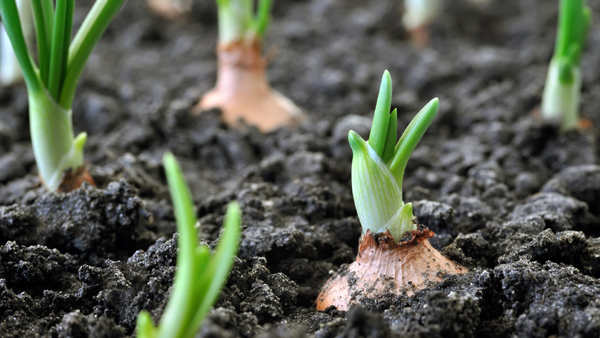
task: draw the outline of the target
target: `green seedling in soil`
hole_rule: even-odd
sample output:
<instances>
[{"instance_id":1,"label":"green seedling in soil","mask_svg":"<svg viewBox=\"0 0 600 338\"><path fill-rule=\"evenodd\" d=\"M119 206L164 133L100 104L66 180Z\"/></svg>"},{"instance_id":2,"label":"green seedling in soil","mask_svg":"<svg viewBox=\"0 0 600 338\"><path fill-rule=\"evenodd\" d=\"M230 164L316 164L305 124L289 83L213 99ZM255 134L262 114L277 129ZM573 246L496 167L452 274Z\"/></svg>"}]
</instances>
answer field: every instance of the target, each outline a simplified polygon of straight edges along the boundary
<instances>
[{"instance_id":1,"label":"green seedling in soil","mask_svg":"<svg viewBox=\"0 0 600 338\"><path fill-rule=\"evenodd\" d=\"M414 117L397 142L397 109L390 113L392 92L392 81L389 73L385 71L382 80L375 110L372 128L367 142L354 131L349 131L349 142L353 152L352 171L352 188L354 201L363 232L356 261L343 272L334 276L326 283L317 299L317 310L324 310L332 304L340 310L347 310L352 303L358 303L362 297L376 298L386 293L400 293L425 287L430 282L439 281L438 272L453 273L464 273L466 269L457 265L445 258L429 244L428 238L433 236L433 232L425 228L419 228L414 216L411 203L404 203L402 199L402 184L407 163L412 153L437 114L439 106L438 98L433 99ZM389 281L394 281L394 287L390 288Z\"/></svg>"},{"instance_id":2,"label":"green seedling in soil","mask_svg":"<svg viewBox=\"0 0 600 338\"><path fill-rule=\"evenodd\" d=\"M249 124L254 125L261 131L266 132L284 126L291 126L300 122L304 118L301 110L291 101L271 88L265 75L266 61L262 54L262 43L270 21L271 0L259 0L254 13L254 0L217 0L219 25L219 40L217 48L218 64L217 82L215 88L204 95L195 110L199 111L214 108L221 108L223 120L228 124L236 126L241 118Z\"/></svg>"},{"instance_id":3,"label":"green seedling in soil","mask_svg":"<svg viewBox=\"0 0 600 338\"><path fill-rule=\"evenodd\" d=\"M137 338L190 338L194 337L203 319L217 299L233 264L233 260L237 252L240 235L241 211L237 202L229 203L224 222L224 232L217 246L215 254L211 254L209 247L198 243L198 235L195 225L197 221L191 195L178 163L173 154L167 152L163 159L165 169L173 203L179 236L178 243L177 268L170 298L158 327L154 327L150 314L144 310L139 314L137 322Z\"/></svg>"},{"instance_id":4,"label":"green seedling in soil","mask_svg":"<svg viewBox=\"0 0 600 338\"><path fill-rule=\"evenodd\" d=\"M125 0L100 0L96 1L71 43L74 6L75 0L56 0L56 7L52 0L31 1L37 42L38 65L36 66L27 47L17 6L14 0L1 0L0 5L0 14L22 70L28 91L30 127L33 149L39 172L43 182L51 192L60 188L65 191L78 187L83 181L93 182L83 165L83 149L88 134L82 133L74 137L72 122L72 105L77 84L87 60L106 28Z\"/></svg>"},{"instance_id":5,"label":"green seedling in soil","mask_svg":"<svg viewBox=\"0 0 600 338\"><path fill-rule=\"evenodd\" d=\"M405 204L402 199L402 186L405 169L411 154L437 114L440 101L436 98L430 101L413 119L397 142L397 112L396 108L390 114L392 90L392 85L390 73L386 71L383 76L375 110L372 128L367 142L354 131L349 131L349 142L353 152L352 171L352 189L357 212L364 232L368 230L372 233L382 233L389 230L395 241L399 241L406 232L417 230L416 224L413 222L412 203Z\"/></svg>"},{"instance_id":6,"label":"green seedling in soil","mask_svg":"<svg viewBox=\"0 0 600 338\"><path fill-rule=\"evenodd\" d=\"M420 48L424 48L428 46L429 40L428 25L436 19L440 15L443 4L443 0L404 0L404 12L402 18L402 23L406 30L410 33L413 44Z\"/></svg>"},{"instance_id":7,"label":"green seedling in soil","mask_svg":"<svg viewBox=\"0 0 600 338\"><path fill-rule=\"evenodd\" d=\"M4 86L9 86L13 84L21 82L23 79L23 75L9 38L3 24L0 27L0 83ZM34 25L30 0L17 0L17 5L20 19L22 23L23 34L26 42L28 43L33 42Z\"/></svg>"},{"instance_id":8,"label":"green seedling in soil","mask_svg":"<svg viewBox=\"0 0 600 338\"><path fill-rule=\"evenodd\" d=\"M562 132L574 129L578 126L579 120L580 95L582 83L582 78L580 66L581 54L590 25L591 13L588 7L584 5L584 0L561 0L556 44L553 56L550 63L544 90L541 108L543 119L560 120Z\"/></svg>"}]
</instances>

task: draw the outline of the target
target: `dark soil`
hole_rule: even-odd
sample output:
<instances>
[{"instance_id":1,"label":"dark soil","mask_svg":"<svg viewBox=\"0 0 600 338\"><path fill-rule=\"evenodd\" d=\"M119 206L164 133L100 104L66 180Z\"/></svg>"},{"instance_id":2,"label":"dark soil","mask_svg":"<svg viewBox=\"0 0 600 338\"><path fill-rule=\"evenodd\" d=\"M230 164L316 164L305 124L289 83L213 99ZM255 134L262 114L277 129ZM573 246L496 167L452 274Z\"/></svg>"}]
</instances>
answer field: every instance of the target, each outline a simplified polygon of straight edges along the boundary
<instances>
[{"instance_id":1,"label":"dark soil","mask_svg":"<svg viewBox=\"0 0 600 338\"><path fill-rule=\"evenodd\" d=\"M273 87L293 99L311 119L303 126L262 135L254 127L232 130L220 123L218 110L192 117L191 108L215 82L216 8L212 1L198 0L188 23L167 22L148 13L143 0L130 0L109 28L86 67L73 109L76 130L91 134L85 150L90 172L100 187L85 186L69 194L46 193L40 185L29 140L26 91L23 86L0 89L0 337L133 337L137 313L144 308L158 321L165 306L175 271L176 241L174 217L161 162L163 152L170 150L179 158L192 189L201 223L201 239L213 245L219 236L226 204L236 198L242 206L244 228L238 258L222 295L200 330L199 337L430 337L600 337L600 181L598 134L600 123L600 23L593 24L583 58L582 115L592 121L592 129L560 135L555 125L535 119L554 43L557 1L529 0L495 0L481 7L465 0L447 1L446 13L431 29L431 48L414 50L400 24L397 0L276 0L267 47L277 51L268 70ZM413 201L417 219L437 233L430 242L450 259L472 270L465 275L449 277L434 287L384 302L365 302L345 313L334 310L319 313L313 308L321 285L342 265L354 261L361 232L351 194L349 128L367 137L382 70L389 69L394 80L393 106L399 109L399 129L403 129L418 110L433 97L440 97L441 111L409 162L404 185L404 201ZM80 23L90 4L79 0L75 20ZM600 4L589 0L596 17L600 17Z\"/></svg>"}]
</instances>

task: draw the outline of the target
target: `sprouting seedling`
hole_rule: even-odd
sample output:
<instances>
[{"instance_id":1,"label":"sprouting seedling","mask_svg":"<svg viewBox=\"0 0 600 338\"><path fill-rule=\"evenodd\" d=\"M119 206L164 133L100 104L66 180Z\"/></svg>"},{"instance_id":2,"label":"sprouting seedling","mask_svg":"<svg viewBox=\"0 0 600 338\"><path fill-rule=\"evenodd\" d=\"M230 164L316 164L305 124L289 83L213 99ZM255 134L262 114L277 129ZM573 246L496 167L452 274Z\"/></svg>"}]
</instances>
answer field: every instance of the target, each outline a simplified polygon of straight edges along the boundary
<instances>
[{"instance_id":1,"label":"sprouting seedling","mask_svg":"<svg viewBox=\"0 0 600 338\"><path fill-rule=\"evenodd\" d=\"M37 43L38 66L35 64L27 48L18 11L15 0L1 0L0 5L0 14L22 70L28 90L30 126L34 154L40 175L48 190L53 191L59 187L66 171L74 171L83 166L83 149L87 136L85 132L74 137L71 110L77 83L87 60L106 28L125 0L100 0L96 1L71 43L74 7L75 0L57 0L55 7L52 0L31 1L33 12Z\"/></svg>"},{"instance_id":2,"label":"sprouting seedling","mask_svg":"<svg viewBox=\"0 0 600 338\"><path fill-rule=\"evenodd\" d=\"M262 55L262 43L270 21L271 0L259 0L255 13L254 8L254 0L217 0L219 25L219 41L217 50L218 64L217 84L214 89L204 95L196 109L200 111L217 107L223 111L223 120L230 125L237 125L240 119L258 127L262 131L269 131L278 127L294 125L303 119L303 115L300 109L291 101L271 88L267 80L265 72L266 62Z\"/></svg>"},{"instance_id":3,"label":"sprouting seedling","mask_svg":"<svg viewBox=\"0 0 600 338\"><path fill-rule=\"evenodd\" d=\"M442 274L452 274L465 273L467 270L444 257L427 240L435 234L430 229L417 227L416 219L413 214L411 203L404 204L402 197L402 182L407 163L417 144L437 114L439 104L437 98L430 101L412 120L396 143L397 121L397 110L390 113L392 86L390 74L385 70L381 84L371 131L367 143L355 132L349 131L349 141L353 152L352 171L352 188L355 205L363 231L356 260L329 279L322 288L317 299L316 308L322 311L333 305L339 310L347 311L352 304L358 303L367 298L378 300L382 297L388 299L390 294L410 294L416 290L427 287L431 283L439 282Z\"/></svg>"},{"instance_id":4,"label":"sprouting seedling","mask_svg":"<svg viewBox=\"0 0 600 338\"><path fill-rule=\"evenodd\" d=\"M418 47L422 48L427 46L429 42L428 25L436 19L440 15L443 4L443 0L404 0L404 10L402 18L402 23L406 30L410 32L413 43Z\"/></svg>"},{"instance_id":5,"label":"sprouting seedling","mask_svg":"<svg viewBox=\"0 0 600 338\"><path fill-rule=\"evenodd\" d=\"M9 38L3 25L0 25L0 85L8 86L23 81L23 75ZM32 43L33 41L34 26L31 5L31 0L17 0L17 4L23 31L24 38L27 43Z\"/></svg>"},{"instance_id":6,"label":"sprouting seedling","mask_svg":"<svg viewBox=\"0 0 600 338\"><path fill-rule=\"evenodd\" d=\"M582 82L582 77L580 67L581 54L590 25L591 15L590 9L584 5L584 0L561 0L556 44L553 56L550 63L542 99L542 116L546 119L561 119L561 131L565 132L577 127L579 120L580 95Z\"/></svg>"},{"instance_id":7,"label":"sprouting seedling","mask_svg":"<svg viewBox=\"0 0 600 338\"><path fill-rule=\"evenodd\" d=\"M355 132L350 130L349 141L353 152L352 171L352 179L353 195L358 215L364 232L368 229L373 233L384 232L389 229L395 240L399 241L403 234L416 228L413 218L411 203L404 204L402 197L402 186L404 173L410 156L436 115L439 107L439 102L437 98L430 101L414 118L396 144L397 120L397 113L395 109L390 115L392 88L392 84L389 72L385 71L382 80L376 107L372 128L367 143Z\"/></svg>"},{"instance_id":8,"label":"sprouting seedling","mask_svg":"<svg viewBox=\"0 0 600 338\"><path fill-rule=\"evenodd\" d=\"M238 203L232 202L228 206L224 222L224 233L217 246L215 253L211 255L210 250L207 246L198 244L198 235L195 225L197 221L191 195L175 156L170 153L166 153L163 158L164 165L173 203L179 236L178 243L177 268L170 298L158 327L154 326L149 313L145 311L140 312L137 322L137 338L191 338L195 336L201 322L216 300L232 267L233 259L237 252L240 234L241 212Z\"/></svg>"}]
</instances>

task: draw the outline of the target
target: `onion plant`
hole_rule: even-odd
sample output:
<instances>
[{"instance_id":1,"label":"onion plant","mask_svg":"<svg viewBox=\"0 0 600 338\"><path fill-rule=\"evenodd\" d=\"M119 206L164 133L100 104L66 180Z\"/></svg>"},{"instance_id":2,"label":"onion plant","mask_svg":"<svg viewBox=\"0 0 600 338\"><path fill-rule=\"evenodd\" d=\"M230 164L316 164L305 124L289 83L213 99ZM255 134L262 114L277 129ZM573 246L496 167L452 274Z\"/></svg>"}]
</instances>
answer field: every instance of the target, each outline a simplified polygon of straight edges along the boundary
<instances>
[{"instance_id":1,"label":"onion plant","mask_svg":"<svg viewBox=\"0 0 600 338\"><path fill-rule=\"evenodd\" d=\"M427 46L429 42L428 25L432 22L440 15L443 4L443 0L404 0L404 12L402 18L402 23L406 30L410 32L413 43L417 46L422 48Z\"/></svg>"},{"instance_id":2,"label":"onion plant","mask_svg":"<svg viewBox=\"0 0 600 338\"><path fill-rule=\"evenodd\" d=\"M416 225L413 221L412 204L402 202L402 186L404 173L409 159L416 146L437 114L439 103L437 98L432 100L414 117L397 142L397 112L396 108L390 114L392 90L392 81L389 72L385 70L382 80L375 110L372 128L367 142L354 131L349 131L349 142L353 152L352 171L352 188L355 205L364 234L368 229L372 233L381 233L389 230L395 241L399 241L406 232L416 230Z\"/></svg>"},{"instance_id":3,"label":"onion plant","mask_svg":"<svg viewBox=\"0 0 600 338\"><path fill-rule=\"evenodd\" d=\"M23 80L23 75L9 38L3 25L0 25L0 83L6 86L14 84ZM17 4L19 15L22 25L23 33L26 43L30 43L33 42L34 25L30 0L17 0Z\"/></svg>"},{"instance_id":4,"label":"onion plant","mask_svg":"<svg viewBox=\"0 0 600 338\"><path fill-rule=\"evenodd\" d=\"M97 0L83 22L75 37L71 40L75 0L57 0L55 6L52 0L31 1L36 34L38 63L34 63L33 58L28 51L19 14L15 0L1 0L0 5L0 14L20 65L28 89L30 128L34 153L40 175L48 190L53 191L59 187L65 172L76 170L83 165L83 149L87 136L84 132L74 137L72 122L72 105L77 84L87 60L106 28L125 0Z\"/></svg>"},{"instance_id":5,"label":"onion plant","mask_svg":"<svg viewBox=\"0 0 600 338\"><path fill-rule=\"evenodd\" d=\"M213 255L207 246L198 244L198 235L195 225L197 221L190 192L176 159L171 153L166 153L163 159L164 165L174 207L177 224L178 238L178 247L177 266L170 298L158 327L154 326L149 313L143 310L139 315L137 322L137 338L190 338L194 337L202 320L216 300L232 267L233 259L237 252L240 234L241 212L237 202L232 202L228 206L224 222L224 233L217 246L216 251Z\"/></svg>"},{"instance_id":6,"label":"onion plant","mask_svg":"<svg viewBox=\"0 0 600 338\"><path fill-rule=\"evenodd\" d=\"M289 126L297 123L303 119L303 115L300 109L291 101L271 88L265 75L266 61L262 55L262 43L270 21L271 0L259 0L255 12L254 7L254 0L217 0L219 25L219 43L217 48L218 64L217 84L214 89L205 94L198 105L199 111L217 107L223 111L223 120L230 125L237 125L240 119L257 127L262 131L269 131L282 126Z\"/></svg>"},{"instance_id":7,"label":"onion plant","mask_svg":"<svg viewBox=\"0 0 600 338\"><path fill-rule=\"evenodd\" d=\"M589 8L584 4L584 0L561 0L556 44L553 56L550 63L542 99L542 116L546 119L561 119L561 131L567 131L577 127L579 120L580 95L582 82L582 78L580 66L581 54L590 25L591 13Z\"/></svg>"},{"instance_id":8,"label":"onion plant","mask_svg":"<svg viewBox=\"0 0 600 338\"><path fill-rule=\"evenodd\" d=\"M322 288L316 300L316 310L323 311L332 306L347 312L352 304L361 304L365 298L376 302L389 300L390 295L412 295L414 291L422 289L440 281L443 274L458 274L467 272L466 268L458 265L446 258L430 244L428 239L435 235L430 229L418 227L412 211L412 204L402 202L402 184L406 166L410 156L437 113L439 105L437 98L430 101L412 120L396 143L397 123L397 110L390 112L392 87L391 77L387 71L383 75L371 130L368 141L364 141L357 133L350 131L349 140L353 152L352 171L352 187L355 204L363 232L360 241L356 260L333 275Z\"/></svg>"}]
</instances>

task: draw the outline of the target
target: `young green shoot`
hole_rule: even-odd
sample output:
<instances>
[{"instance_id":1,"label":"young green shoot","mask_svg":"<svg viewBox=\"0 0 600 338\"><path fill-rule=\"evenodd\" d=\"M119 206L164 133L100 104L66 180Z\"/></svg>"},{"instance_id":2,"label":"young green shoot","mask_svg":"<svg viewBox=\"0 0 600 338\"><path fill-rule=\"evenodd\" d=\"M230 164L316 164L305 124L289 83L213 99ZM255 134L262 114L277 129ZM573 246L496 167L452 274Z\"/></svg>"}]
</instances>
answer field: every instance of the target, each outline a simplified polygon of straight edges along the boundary
<instances>
[{"instance_id":1,"label":"young green shoot","mask_svg":"<svg viewBox=\"0 0 600 338\"><path fill-rule=\"evenodd\" d=\"M443 4L443 0L404 0L404 13L402 19L402 23L407 30L412 30L426 26L435 20L441 12Z\"/></svg>"},{"instance_id":2,"label":"young green shoot","mask_svg":"<svg viewBox=\"0 0 600 338\"><path fill-rule=\"evenodd\" d=\"M23 75L9 38L3 24L0 27L0 85L8 86L23 81ZM34 25L30 0L17 0L17 5L24 35L25 40L28 44L33 42Z\"/></svg>"},{"instance_id":3,"label":"young green shoot","mask_svg":"<svg viewBox=\"0 0 600 338\"><path fill-rule=\"evenodd\" d=\"M253 43L257 40L262 41L265 33L270 21L270 12L272 5L272 0L259 0L258 3L256 13L254 13L254 0L216 0L218 7L219 31L219 44L224 45L236 42L242 42Z\"/></svg>"},{"instance_id":4,"label":"young green shoot","mask_svg":"<svg viewBox=\"0 0 600 338\"><path fill-rule=\"evenodd\" d=\"M74 137L72 122L72 105L77 84L87 60L106 28L125 0L97 0L83 22L75 37L71 40L75 0L57 0L55 6L52 0L31 1L36 34L38 62L37 66L27 47L19 14L15 0L1 0L0 5L0 14L20 65L28 89L30 128L34 153L40 175L48 190L53 191L58 188L66 171L77 169L83 165L83 149L87 136L84 132Z\"/></svg>"},{"instance_id":5,"label":"young green shoot","mask_svg":"<svg viewBox=\"0 0 600 338\"><path fill-rule=\"evenodd\" d=\"M584 0L561 0L556 44L553 56L550 63L542 99L542 116L546 119L557 119L561 121L560 131L564 132L576 128L579 122L579 112L582 78L580 66L581 54L590 25L591 13L590 9L584 4Z\"/></svg>"},{"instance_id":6,"label":"young green shoot","mask_svg":"<svg viewBox=\"0 0 600 338\"><path fill-rule=\"evenodd\" d=\"M411 154L437 114L439 103L437 98L432 100L415 116L396 143L397 113L395 109L390 114L392 89L392 81L389 72L385 71L383 75L372 126L368 142L363 139L354 131L349 131L349 142L353 152L352 171L352 187L355 204L361 225L365 234L368 229L373 233L380 233L389 230L395 241L399 241L406 232L416 230L416 225L413 220L412 204L402 202L402 186L405 169Z\"/></svg>"},{"instance_id":7,"label":"young green shoot","mask_svg":"<svg viewBox=\"0 0 600 338\"><path fill-rule=\"evenodd\" d=\"M280 127L296 125L304 120L304 113L290 100L270 87L265 70L268 61L262 56L262 43L270 20L271 0L259 0L254 11L255 0L216 0L218 5L219 25L219 42L217 48L218 65L217 82L214 88L202 97L196 108L197 113L218 107L222 112L222 118L225 123L237 127L242 127L246 124L253 125L263 132L268 132Z\"/></svg>"},{"instance_id":8,"label":"young green shoot","mask_svg":"<svg viewBox=\"0 0 600 338\"><path fill-rule=\"evenodd\" d=\"M179 236L178 243L177 268L170 297L159 325L155 327L149 313L145 311L140 312L137 322L137 338L193 338L197 331L203 319L217 299L220 292L231 269L237 251L240 234L241 214L239 206L236 202L230 203L227 209L224 224L224 232L217 246L215 254L211 254L208 246L198 244L198 235L195 225L197 221L191 194L183 176L181 169L174 155L170 153L165 153L163 160L169 187L173 203Z\"/></svg>"}]
</instances>

